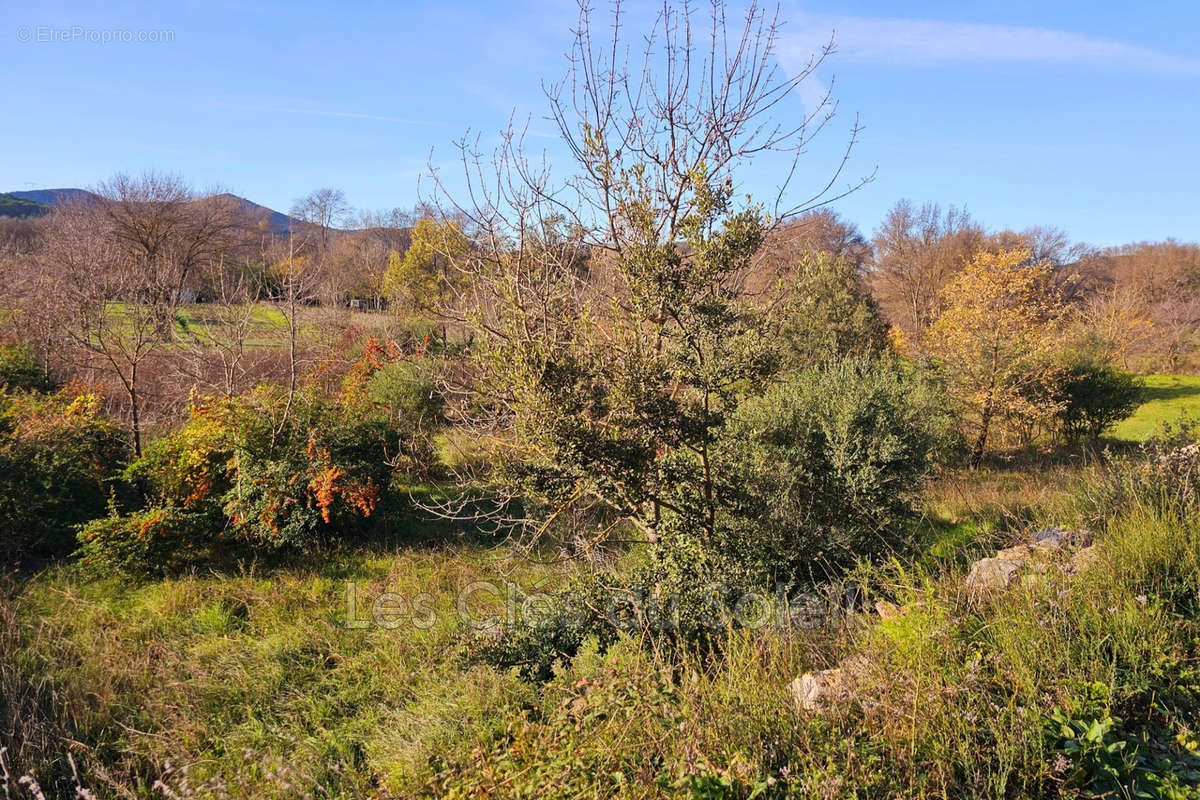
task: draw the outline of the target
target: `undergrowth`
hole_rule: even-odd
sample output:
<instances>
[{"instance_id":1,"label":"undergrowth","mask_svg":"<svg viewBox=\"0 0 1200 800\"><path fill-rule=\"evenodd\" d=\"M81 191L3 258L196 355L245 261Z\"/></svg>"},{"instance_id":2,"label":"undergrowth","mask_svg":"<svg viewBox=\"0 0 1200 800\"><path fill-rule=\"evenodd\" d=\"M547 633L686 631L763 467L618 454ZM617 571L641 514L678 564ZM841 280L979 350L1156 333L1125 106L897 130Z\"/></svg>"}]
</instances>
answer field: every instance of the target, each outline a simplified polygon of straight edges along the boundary
<instances>
[{"instance_id":1,"label":"undergrowth","mask_svg":"<svg viewBox=\"0 0 1200 800\"><path fill-rule=\"evenodd\" d=\"M98 580L69 564L6 579L0 607L0 725L9 797L33 796L27 773L47 797L76 797L79 785L99 797L698 797L913 798L926 797L1200 797L1200 523L1194 509L1161 501L1163 481L1150 493L1140 466L1113 463L1103 471L1051 470L1037 483L995 469L972 478L950 475L927 494L923 555L860 567L850 578L861 590L853 614L727 632L714 647L693 651L630 632L573 642L571 660L550 653L536 672L460 658L470 634L455 607L465 586L487 579L476 615L501 612L510 580L517 600L572 581L559 563L471 542L431 549L333 550L322 565L189 575L138 583ZM961 582L968 561L1052 521L1075 523L1100 516L1096 559L1077 575L1051 569L981 602ZM852 697L817 713L798 711L786 687L804 671L830 668L849 659L859 665ZM347 619L369 619L371 600L387 590L405 600L397 627L347 628ZM869 612L876 600L903 610L885 620ZM348 618L346 581L354 581L358 609ZM433 612L428 620L417 612L423 591ZM1106 481L1129 491L1100 493Z\"/></svg>"}]
</instances>

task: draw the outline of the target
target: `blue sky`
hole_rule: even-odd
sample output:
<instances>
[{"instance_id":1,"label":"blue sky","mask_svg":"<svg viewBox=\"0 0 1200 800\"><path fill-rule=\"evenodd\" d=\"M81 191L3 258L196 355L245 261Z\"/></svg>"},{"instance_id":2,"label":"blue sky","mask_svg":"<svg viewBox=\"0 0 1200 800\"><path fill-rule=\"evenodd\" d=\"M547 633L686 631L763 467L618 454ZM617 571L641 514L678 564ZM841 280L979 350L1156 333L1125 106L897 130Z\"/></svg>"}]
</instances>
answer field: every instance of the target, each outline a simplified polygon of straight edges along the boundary
<instances>
[{"instance_id":1,"label":"blue sky","mask_svg":"<svg viewBox=\"0 0 1200 800\"><path fill-rule=\"evenodd\" d=\"M0 0L0 63L4 87L0 125L0 191L90 185L118 171L162 170L180 173L199 187L219 186L285 212L295 198L323 185L341 188L354 206L373 210L413 204L427 162L453 167L453 141L469 129L494 137L512 113L531 117L534 134L548 133L539 81L561 76L575 12L571 0L464 0L350 4L193 2L88 4ZM876 180L833 207L869 234L898 198L963 205L990 228L1057 225L1079 240L1104 245L1166 237L1200 240L1200 3L1187 2L858 2L784 2L780 60L789 69L835 30L838 52L816 78L834 84L840 115L809 155L796 194L823 174L857 113L865 130L846 177L876 172ZM90 32L64 42L45 39L73 31L171 31L168 42L89 42ZM754 173L745 188L764 195L774 178Z\"/></svg>"}]
</instances>

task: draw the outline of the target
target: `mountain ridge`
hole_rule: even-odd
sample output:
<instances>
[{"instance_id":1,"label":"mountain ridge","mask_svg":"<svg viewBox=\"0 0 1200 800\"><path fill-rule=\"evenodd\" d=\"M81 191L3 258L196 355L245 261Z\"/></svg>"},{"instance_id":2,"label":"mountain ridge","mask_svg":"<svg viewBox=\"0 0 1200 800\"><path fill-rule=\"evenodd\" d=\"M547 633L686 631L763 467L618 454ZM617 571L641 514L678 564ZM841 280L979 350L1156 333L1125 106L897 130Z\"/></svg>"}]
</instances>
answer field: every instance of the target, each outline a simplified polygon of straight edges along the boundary
<instances>
[{"instance_id":1,"label":"mountain ridge","mask_svg":"<svg viewBox=\"0 0 1200 800\"><path fill-rule=\"evenodd\" d=\"M48 212L52 207L70 202L83 201L95 197L94 193L84 189L69 187L61 188L15 191L0 194L0 216L17 217L41 216ZM285 234L304 223L288 215L235 194L226 192L219 195L232 198L251 214L265 214L270 231L279 234Z\"/></svg>"}]
</instances>

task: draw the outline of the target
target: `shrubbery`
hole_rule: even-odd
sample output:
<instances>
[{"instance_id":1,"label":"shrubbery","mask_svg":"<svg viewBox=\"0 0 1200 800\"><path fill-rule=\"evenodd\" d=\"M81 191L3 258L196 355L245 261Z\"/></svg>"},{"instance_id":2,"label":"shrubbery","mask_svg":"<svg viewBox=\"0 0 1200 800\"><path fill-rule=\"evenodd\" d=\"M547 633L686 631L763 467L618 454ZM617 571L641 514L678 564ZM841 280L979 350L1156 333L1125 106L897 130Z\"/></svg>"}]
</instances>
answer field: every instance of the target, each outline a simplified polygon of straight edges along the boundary
<instances>
[{"instance_id":1,"label":"shrubbery","mask_svg":"<svg viewBox=\"0 0 1200 800\"><path fill-rule=\"evenodd\" d=\"M214 552L223 536L221 532L214 533L221 523L209 513L186 510L174 505L163 504L126 514L114 514L89 521L80 535L83 556L88 563L104 570L129 573L171 573L196 562L214 560Z\"/></svg>"},{"instance_id":2,"label":"shrubbery","mask_svg":"<svg viewBox=\"0 0 1200 800\"><path fill-rule=\"evenodd\" d=\"M1136 377L1101 360L1079 359L1068 367L1058 391L1061 403L1058 418L1061 432L1070 441L1095 440L1109 427L1129 416L1141 401L1141 385Z\"/></svg>"},{"instance_id":3,"label":"shrubbery","mask_svg":"<svg viewBox=\"0 0 1200 800\"><path fill-rule=\"evenodd\" d=\"M647 631L657 639L708 641L739 622L732 613L747 592L769 595L782 583L788 592L829 579L859 560L898 553L906 541L913 512L911 501L937 456L953 442L950 417L933 389L892 362L860 357L837 361L793 374L758 398L742 405L730 420L714 457L721 475L715 536L705 538L679 519L662 527L663 536L649 546L645 559L630 574L597 576L583 588L576 586L563 599L563 609L532 625L513 625L480 652L499 666L538 664L537 672L545 675L553 658L569 657L585 636L616 628Z\"/></svg>"},{"instance_id":4,"label":"shrubbery","mask_svg":"<svg viewBox=\"0 0 1200 800\"><path fill-rule=\"evenodd\" d=\"M951 440L949 415L929 387L891 362L859 357L838 361L795 373L755 399L744 403L730 420L716 457L721 465L720 514L710 539L682 526L672 528L651 550L650 561L634 575L639 586L652 587L657 603L670 602L679 636L707 638L742 592L771 592L777 585L808 586L833 577L859 560L895 553L907 537L914 494L938 453Z\"/></svg>"},{"instance_id":5,"label":"shrubbery","mask_svg":"<svg viewBox=\"0 0 1200 800\"><path fill-rule=\"evenodd\" d=\"M721 656L640 647L638 638L623 638L602 653L585 643L572 663L560 665L540 689L539 703L509 711L500 732L478 737L440 765L437 792L467 798L501 784L534 794L567 797L598 790L620 796L655 796L655 791L698 797L879 797L1200 798L1200 749L1195 724L1200 706L1196 601L1200 580L1200 528L1195 511L1184 519L1133 507L1117 512L1098 533L1094 561L1073 573L1050 567L981 602L967 602L962 572L895 562L855 573L865 596L891 598L898 606L887 616L857 614L847 627L737 631L721 637ZM837 661L850 676L845 695L832 695L816 710L798 710L787 687L801 672L831 667Z\"/></svg>"},{"instance_id":6,"label":"shrubbery","mask_svg":"<svg viewBox=\"0 0 1200 800\"><path fill-rule=\"evenodd\" d=\"M1115 458L1099 469L1086 485L1083 496L1085 511L1091 523L1099 525L1112 516L1137 508L1156 515L1164 515L1181 520L1189 518L1200 509L1200 423L1186 421L1178 425L1164 425L1160 432L1141 445L1140 451L1132 457Z\"/></svg>"},{"instance_id":7,"label":"shrubbery","mask_svg":"<svg viewBox=\"0 0 1200 800\"><path fill-rule=\"evenodd\" d=\"M240 398L199 402L192 406L190 420L182 428L153 442L127 472L127 478L147 495L148 507L129 516L97 520L81 532L82 554L90 563L127 568L138 566L133 554L146 553L142 569L159 572L179 563L207 558L217 540L258 552L310 547L327 537L343 537L363 528L388 488L391 472L386 462L394 438L383 417L344 408L305 391L288 403L284 392L263 386ZM141 533L164 541L142 551ZM135 539L126 546L117 541L125 533ZM164 548L172 550L172 558L164 558Z\"/></svg>"},{"instance_id":8,"label":"shrubbery","mask_svg":"<svg viewBox=\"0 0 1200 800\"><path fill-rule=\"evenodd\" d=\"M12 392L51 392L57 390L60 385L37 361L32 351L22 345L0 345L0 389Z\"/></svg>"},{"instance_id":9,"label":"shrubbery","mask_svg":"<svg viewBox=\"0 0 1200 800\"><path fill-rule=\"evenodd\" d=\"M444 400L438 389L434 364L428 358L392 362L382 366L369 377L365 384L365 397L375 409L379 410L396 430L403 469L427 478L436 461L433 444L433 435L444 426Z\"/></svg>"},{"instance_id":10,"label":"shrubbery","mask_svg":"<svg viewBox=\"0 0 1200 800\"><path fill-rule=\"evenodd\" d=\"M0 561L11 562L67 555L74 549L74 526L103 514L118 475L129 455L129 439L123 430L102 412L99 396L91 391L69 388L53 394L17 393L0 395L0 525L5 529L0 541Z\"/></svg>"},{"instance_id":11,"label":"shrubbery","mask_svg":"<svg viewBox=\"0 0 1200 800\"><path fill-rule=\"evenodd\" d=\"M784 363L794 367L801 367L853 355L883 354L888 350L887 327L871 297L860 287L858 269L848 259L822 252L805 255L793 269L793 274L785 287L785 297L779 335Z\"/></svg>"},{"instance_id":12,"label":"shrubbery","mask_svg":"<svg viewBox=\"0 0 1200 800\"><path fill-rule=\"evenodd\" d=\"M362 534L393 499L392 482L398 473L430 471L431 449L415 450L413 431L421 423L408 423L409 407L385 408L371 402L367 388L377 368L378 351L369 350L363 362L351 372L338 398L329 399L310 386L290 397L281 389L265 385L237 398L194 401L187 424L150 444L125 477L147 497L145 509L94 521L80 532L81 553L90 564L125 570L161 572L228 553L268 553L285 549L306 550L324 541Z\"/></svg>"},{"instance_id":13,"label":"shrubbery","mask_svg":"<svg viewBox=\"0 0 1200 800\"><path fill-rule=\"evenodd\" d=\"M834 574L857 561L890 552L903 541L912 511L911 502L936 455L950 444L952 418L932 388L890 362L857 358L802 371L739 408L730 423L723 456L728 460L723 491L729 500L718 540L707 544L727 561L726 574L744 572L755 582L810 582Z\"/></svg>"}]
</instances>

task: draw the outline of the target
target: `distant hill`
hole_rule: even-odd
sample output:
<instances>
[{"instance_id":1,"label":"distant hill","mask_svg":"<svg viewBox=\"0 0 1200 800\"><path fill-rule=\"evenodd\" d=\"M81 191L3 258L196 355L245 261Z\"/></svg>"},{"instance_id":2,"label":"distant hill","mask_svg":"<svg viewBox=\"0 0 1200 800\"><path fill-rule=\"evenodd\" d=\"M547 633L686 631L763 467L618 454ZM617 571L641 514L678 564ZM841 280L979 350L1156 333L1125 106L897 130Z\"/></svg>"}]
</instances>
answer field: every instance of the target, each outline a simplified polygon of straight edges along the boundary
<instances>
[{"instance_id":1,"label":"distant hill","mask_svg":"<svg viewBox=\"0 0 1200 800\"><path fill-rule=\"evenodd\" d=\"M226 193L221 196L231 198L242 206L248 214L254 217L265 216L269 229L276 234L285 234L294 227L298 227L301 222L285 214L230 193Z\"/></svg>"},{"instance_id":2,"label":"distant hill","mask_svg":"<svg viewBox=\"0 0 1200 800\"><path fill-rule=\"evenodd\" d=\"M70 202L89 199L95 195L87 190L76 188L58 188L24 191L17 191L6 194L0 194L0 216L20 217L37 216L47 213L50 207ZM268 229L277 234L284 234L302 223L287 215L238 196L228 193L222 196L233 198L253 218L266 218Z\"/></svg>"},{"instance_id":3,"label":"distant hill","mask_svg":"<svg viewBox=\"0 0 1200 800\"><path fill-rule=\"evenodd\" d=\"M77 188L58 188L51 189L9 192L10 196L23 200L29 201L47 207L92 197L93 193Z\"/></svg>"},{"instance_id":4,"label":"distant hill","mask_svg":"<svg viewBox=\"0 0 1200 800\"><path fill-rule=\"evenodd\" d=\"M48 212L49 206L10 194L0 194L0 216L21 218L40 216Z\"/></svg>"}]
</instances>

